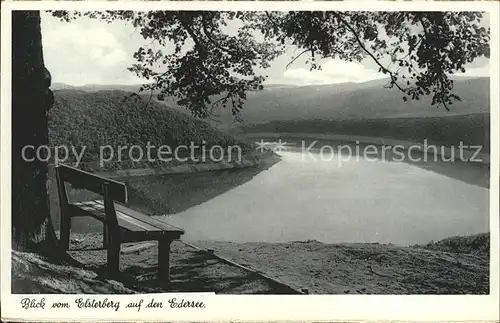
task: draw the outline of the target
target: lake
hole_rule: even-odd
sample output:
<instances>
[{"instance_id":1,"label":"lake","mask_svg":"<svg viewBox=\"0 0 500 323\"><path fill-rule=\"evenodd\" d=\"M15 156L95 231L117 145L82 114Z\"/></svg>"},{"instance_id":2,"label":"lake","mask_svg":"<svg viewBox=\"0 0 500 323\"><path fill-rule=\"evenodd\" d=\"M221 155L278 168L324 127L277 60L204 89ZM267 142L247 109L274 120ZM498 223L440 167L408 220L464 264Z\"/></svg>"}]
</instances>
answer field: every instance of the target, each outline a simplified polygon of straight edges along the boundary
<instances>
[{"instance_id":1,"label":"lake","mask_svg":"<svg viewBox=\"0 0 500 323\"><path fill-rule=\"evenodd\" d=\"M348 161L345 157L339 164L340 152L321 159L318 150L312 151L312 155L303 155L298 147L290 147L287 151L281 152L281 160L266 170L251 168L239 170L167 175L145 178L131 178L127 180L133 208L146 212L155 207L154 214L172 213L158 218L186 229L185 240L216 240L240 242L281 242L313 239L328 243L347 242L374 242L404 245L419 244L452 236L489 232L489 210L488 167L469 163L432 161L422 162L396 162L380 158L368 159L354 156ZM102 231L102 224L90 218L75 218L71 229L76 232ZM51 208L57 213L57 195L53 187L51 197ZM54 213L53 218L57 228L58 215Z\"/></svg>"},{"instance_id":2,"label":"lake","mask_svg":"<svg viewBox=\"0 0 500 323\"><path fill-rule=\"evenodd\" d=\"M277 242L313 239L328 243L345 242L368 242L391 243L403 245L423 243L456 235L472 234L489 231L489 191L487 187L487 173L484 168L469 164L436 162L416 163L392 162L381 160L372 161L361 158L339 164L337 158L330 161L311 158L293 150L281 152L282 160L269 169L258 174L249 181L201 204L174 215L164 217L168 222L186 229L185 240L219 240L241 242Z\"/></svg>"}]
</instances>

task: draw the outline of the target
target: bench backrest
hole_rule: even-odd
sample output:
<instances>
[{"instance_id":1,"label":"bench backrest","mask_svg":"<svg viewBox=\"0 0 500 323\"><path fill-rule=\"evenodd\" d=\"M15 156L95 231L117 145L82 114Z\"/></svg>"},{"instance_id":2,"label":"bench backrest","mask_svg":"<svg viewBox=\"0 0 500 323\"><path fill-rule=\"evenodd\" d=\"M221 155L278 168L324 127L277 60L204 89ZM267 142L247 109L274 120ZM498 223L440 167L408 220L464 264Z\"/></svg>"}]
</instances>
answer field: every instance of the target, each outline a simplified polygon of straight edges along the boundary
<instances>
[{"instance_id":1,"label":"bench backrest","mask_svg":"<svg viewBox=\"0 0 500 323\"><path fill-rule=\"evenodd\" d=\"M106 178L72 167L60 163L56 168L56 174L59 186L59 190L64 189L65 191L64 184L65 182L73 184L75 188L88 190L101 195L118 202L127 203L127 189L125 184L111 179ZM104 186L106 186L106 192L104 192ZM67 194L60 191L59 193Z\"/></svg>"}]
</instances>

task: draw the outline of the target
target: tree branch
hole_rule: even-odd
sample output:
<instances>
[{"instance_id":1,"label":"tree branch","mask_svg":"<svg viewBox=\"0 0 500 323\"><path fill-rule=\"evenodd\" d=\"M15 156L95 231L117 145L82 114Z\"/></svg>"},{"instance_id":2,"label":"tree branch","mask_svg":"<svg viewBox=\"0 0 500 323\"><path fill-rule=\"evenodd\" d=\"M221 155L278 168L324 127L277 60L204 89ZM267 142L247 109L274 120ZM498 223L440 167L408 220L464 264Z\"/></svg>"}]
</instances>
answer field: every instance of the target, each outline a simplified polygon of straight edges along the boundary
<instances>
[{"instance_id":1,"label":"tree branch","mask_svg":"<svg viewBox=\"0 0 500 323\"><path fill-rule=\"evenodd\" d=\"M214 35L209 31L204 18L202 15L201 18L202 28L205 35L212 44L216 47L222 51L223 51L232 55L236 55L240 54L238 52L224 47L220 45L220 43L214 40L212 36Z\"/></svg>"},{"instance_id":2,"label":"tree branch","mask_svg":"<svg viewBox=\"0 0 500 323\"><path fill-rule=\"evenodd\" d=\"M188 33L195 43L196 46L194 47L197 47L198 52L202 52L205 53L204 47L197 36L193 31L189 25L185 22L183 20L180 16L179 19L178 17L180 23L183 27Z\"/></svg>"},{"instance_id":3,"label":"tree branch","mask_svg":"<svg viewBox=\"0 0 500 323\"><path fill-rule=\"evenodd\" d=\"M152 99L153 93L153 88L151 88L150 93L149 99L148 100L145 106L145 109L147 109Z\"/></svg>"},{"instance_id":4,"label":"tree branch","mask_svg":"<svg viewBox=\"0 0 500 323\"><path fill-rule=\"evenodd\" d=\"M300 53L300 54L295 57L286 65L286 69L288 69L288 67L294 63L299 57L305 53L310 51L310 49L305 49L305 50Z\"/></svg>"},{"instance_id":5,"label":"tree branch","mask_svg":"<svg viewBox=\"0 0 500 323\"><path fill-rule=\"evenodd\" d=\"M417 18L421 24L423 28L424 33L427 37L428 36L428 32L424 22L423 19L422 15L421 14L417 14Z\"/></svg>"},{"instance_id":6,"label":"tree branch","mask_svg":"<svg viewBox=\"0 0 500 323\"><path fill-rule=\"evenodd\" d=\"M447 111L451 111L450 110L445 101L443 100L441 103L442 103L444 107Z\"/></svg>"},{"instance_id":7,"label":"tree branch","mask_svg":"<svg viewBox=\"0 0 500 323\"><path fill-rule=\"evenodd\" d=\"M275 31L279 31L280 30L278 26L271 15L268 11L265 11L265 13L267 17L275 29Z\"/></svg>"},{"instance_id":8,"label":"tree branch","mask_svg":"<svg viewBox=\"0 0 500 323\"><path fill-rule=\"evenodd\" d=\"M359 35L358 34L354 29L341 15L336 12L331 11L333 12L332 13L337 19L341 21L344 26L351 32L356 39L357 42L363 51L371 57L375 63L379 66L381 70L389 75L391 79L391 84L396 86L398 89L404 93L406 93L406 89L400 87L394 74L384 66L383 66L377 58L369 51L361 40Z\"/></svg>"}]
</instances>

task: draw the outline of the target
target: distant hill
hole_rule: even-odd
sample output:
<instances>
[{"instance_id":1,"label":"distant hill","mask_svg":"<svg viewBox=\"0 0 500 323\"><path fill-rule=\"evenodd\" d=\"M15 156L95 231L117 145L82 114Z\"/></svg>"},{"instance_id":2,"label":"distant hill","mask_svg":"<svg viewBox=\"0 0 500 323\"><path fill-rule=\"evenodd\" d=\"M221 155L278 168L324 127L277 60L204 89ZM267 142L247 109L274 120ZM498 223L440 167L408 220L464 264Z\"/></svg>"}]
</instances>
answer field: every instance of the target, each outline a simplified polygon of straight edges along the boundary
<instances>
[{"instance_id":1,"label":"distant hill","mask_svg":"<svg viewBox=\"0 0 500 323\"><path fill-rule=\"evenodd\" d=\"M60 83L54 82L56 83L52 83L51 88L53 90L67 90L69 89L90 92L104 91L117 90L128 92L135 92L139 90L140 84L132 85L108 84L110 85L94 84L90 84L79 86L69 85L64 83Z\"/></svg>"},{"instance_id":2,"label":"distant hill","mask_svg":"<svg viewBox=\"0 0 500 323\"><path fill-rule=\"evenodd\" d=\"M402 93L395 89L384 88L387 80L379 80L362 83L349 83L307 86L291 88L278 88L265 91L249 93L242 113L242 117L245 124L266 122L276 120L308 120L317 119L328 120L388 118L440 116L448 116L460 114L483 113L489 112L489 78L455 79L454 92L463 99L450 106L450 113L443 108L430 107L430 98L423 98L419 100L409 100L405 103L402 99Z\"/></svg>"},{"instance_id":3,"label":"distant hill","mask_svg":"<svg viewBox=\"0 0 500 323\"><path fill-rule=\"evenodd\" d=\"M51 84L51 89L54 90L70 89L86 91L92 92L106 90L120 90L128 92L134 92L138 90L141 84L135 84L131 85L125 84L88 84L79 86L64 84L66 83L55 82ZM265 89L286 88L294 88L298 86L291 84L265 84Z\"/></svg>"},{"instance_id":4,"label":"distant hill","mask_svg":"<svg viewBox=\"0 0 500 323\"><path fill-rule=\"evenodd\" d=\"M397 90L384 88L388 81L383 79L360 83L348 83L302 86L275 84L265 85L264 90L248 92L242 115L243 124L235 123L230 108L215 110L215 121L203 121L215 127L236 132L241 131L253 131L342 133L347 134L381 136L404 139L430 138L435 141L448 144L457 143L463 139L469 143L482 144L489 148L489 117L490 107L489 78L454 77L454 92L463 99L450 106L451 111L447 111L443 108L431 107L429 97L403 102L402 93ZM188 118L190 114L186 108L177 105L175 98L168 97L163 101L158 101L156 95L151 96L147 93L142 93L144 100L148 101L150 97L156 109L165 109L169 113L174 112ZM93 89L118 88L130 91L136 90L135 86L109 85L89 85L74 88L93 93Z\"/></svg>"},{"instance_id":5,"label":"distant hill","mask_svg":"<svg viewBox=\"0 0 500 323\"><path fill-rule=\"evenodd\" d=\"M249 91L241 115L243 124L236 123L231 113L230 103L227 108L213 109L218 123L212 123L225 129L237 128L243 125L259 124L271 121L326 120L397 118L446 117L451 116L478 113L489 113L489 78L475 78L455 77L454 92L460 96L463 101L456 101L449 107L451 111L447 111L442 107L430 106L431 97L424 97L420 100L409 100L405 103L402 99L403 94L398 90L385 88L387 80L383 79L360 83L348 83L302 86L267 86L261 91ZM163 103L172 108L187 113L186 108L177 106L175 98L167 98Z\"/></svg>"},{"instance_id":6,"label":"distant hill","mask_svg":"<svg viewBox=\"0 0 500 323\"><path fill-rule=\"evenodd\" d=\"M444 109L430 106L430 97L425 97L420 100L413 100L403 101L401 92L395 89L388 89L384 87L387 83L386 78L362 83L345 83L321 85L299 86L280 84L266 84L263 91L248 91L242 114L244 124L261 123L277 120L310 120L317 119L328 120L388 118L440 116L448 116L460 114L483 113L489 112L489 78L477 78L455 77L454 92L460 96L463 101L458 101L451 105L449 112ZM119 90L129 92L136 92L141 85L86 85L76 87L54 82L52 89L72 89L90 92L106 90ZM214 111L218 116L217 120L227 126L233 124L233 118L229 104L227 108L221 108ZM176 103L176 99L167 97L164 101L159 102L171 108L185 113L189 112L183 107L179 107ZM156 101L157 95L153 93L152 99ZM144 92L145 97L151 94Z\"/></svg>"},{"instance_id":7,"label":"distant hill","mask_svg":"<svg viewBox=\"0 0 500 323\"><path fill-rule=\"evenodd\" d=\"M303 133L326 134L357 135L361 136L380 137L411 141L422 143L426 140L428 144L433 144L458 147L462 143L466 145L482 146L482 152L490 152L490 113L475 113L471 114L452 115L445 117L438 117L385 118L365 119L325 120L293 120L271 121L265 123L244 125L232 131L248 133L252 132L275 133Z\"/></svg>"},{"instance_id":8,"label":"distant hill","mask_svg":"<svg viewBox=\"0 0 500 323\"><path fill-rule=\"evenodd\" d=\"M421 142L426 139L431 143L457 146L462 142L468 145L481 145L484 153L490 151L490 111L489 78L455 78L454 92L462 98L449 107L451 111L447 111L443 108L430 107L430 97L421 100L404 102L399 91L385 88L386 80L377 80L358 84L348 83L333 85L308 86L291 89L270 90L266 93L251 93L242 115L245 123L233 127L233 132L311 133L340 134L382 137Z\"/></svg>"},{"instance_id":9,"label":"distant hill","mask_svg":"<svg viewBox=\"0 0 500 323\"><path fill-rule=\"evenodd\" d=\"M298 87L297 85L289 84L264 84L264 90L279 88L294 88Z\"/></svg>"},{"instance_id":10,"label":"distant hill","mask_svg":"<svg viewBox=\"0 0 500 323\"><path fill-rule=\"evenodd\" d=\"M75 90L54 90L55 103L49 114L49 133L51 145L73 145L77 147L87 146L84 161L96 161L99 154L99 146L110 145L115 149L121 145L138 145L146 149L147 143L157 146L164 145L169 145L172 149L182 144L188 145L192 142L201 144L205 141L207 147L218 145L225 147L237 143L230 135L213 127L207 123L171 109L167 109L153 100L146 106L147 99L136 100L131 99L123 100L129 93L121 91L106 91L90 92Z\"/></svg>"}]
</instances>

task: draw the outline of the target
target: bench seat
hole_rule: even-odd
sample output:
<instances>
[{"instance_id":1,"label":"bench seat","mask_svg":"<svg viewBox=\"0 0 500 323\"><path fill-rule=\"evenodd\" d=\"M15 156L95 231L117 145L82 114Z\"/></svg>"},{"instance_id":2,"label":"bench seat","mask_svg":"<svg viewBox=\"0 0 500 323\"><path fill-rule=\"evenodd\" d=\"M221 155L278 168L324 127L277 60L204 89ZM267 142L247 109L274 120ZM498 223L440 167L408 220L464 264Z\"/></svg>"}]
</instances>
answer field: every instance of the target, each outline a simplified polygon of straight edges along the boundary
<instances>
[{"instance_id":1,"label":"bench seat","mask_svg":"<svg viewBox=\"0 0 500 323\"><path fill-rule=\"evenodd\" d=\"M115 203L116 215L119 227L121 228L125 238L129 235L135 234L137 236L143 235L145 238L150 237L152 241L162 237L167 237L171 239L179 239L184 234L184 230L169 224L160 221L145 215L137 211L122 205ZM90 216L104 223L106 222L106 217L103 200L91 200L93 201L74 202L69 204L68 212L71 217Z\"/></svg>"}]
</instances>

